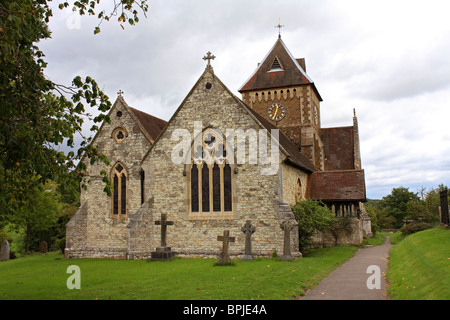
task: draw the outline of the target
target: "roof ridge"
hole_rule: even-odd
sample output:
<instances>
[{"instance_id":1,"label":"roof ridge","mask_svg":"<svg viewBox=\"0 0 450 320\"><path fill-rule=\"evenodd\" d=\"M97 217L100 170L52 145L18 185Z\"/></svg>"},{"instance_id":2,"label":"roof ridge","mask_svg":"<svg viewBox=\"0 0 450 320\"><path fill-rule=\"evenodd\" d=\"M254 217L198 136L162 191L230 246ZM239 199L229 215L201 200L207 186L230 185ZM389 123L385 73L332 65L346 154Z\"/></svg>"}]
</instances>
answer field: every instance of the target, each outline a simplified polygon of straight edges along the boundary
<instances>
[{"instance_id":1,"label":"roof ridge","mask_svg":"<svg viewBox=\"0 0 450 320\"><path fill-rule=\"evenodd\" d=\"M129 106L130 110L131 108L133 112L138 112L148 117L154 118L154 119L165 122L166 123L168 122L165 120L148 113L143 111Z\"/></svg>"},{"instance_id":2,"label":"roof ridge","mask_svg":"<svg viewBox=\"0 0 450 320\"><path fill-rule=\"evenodd\" d=\"M295 58L289 50L285 44L282 40L281 37L279 40L290 57L300 72L312 83L313 83L312 79L311 79L299 64Z\"/></svg>"},{"instance_id":3,"label":"roof ridge","mask_svg":"<svg viewBox=\"0 0 450 320\"><path fill-rule=\"evenodd\" d=\"M322 100L312 80L291 53L285 44L282 39L278 39L265 56L261 63L259 63L256 69L238 90L241 93L254 90L262 90L279 87L289 87L307 85L312 85L321 102ZM273 57L277 57L278 60L283 67L283 69L270 70L270 69L274 61L268 61Z\"/></svg>"}]
</instances>

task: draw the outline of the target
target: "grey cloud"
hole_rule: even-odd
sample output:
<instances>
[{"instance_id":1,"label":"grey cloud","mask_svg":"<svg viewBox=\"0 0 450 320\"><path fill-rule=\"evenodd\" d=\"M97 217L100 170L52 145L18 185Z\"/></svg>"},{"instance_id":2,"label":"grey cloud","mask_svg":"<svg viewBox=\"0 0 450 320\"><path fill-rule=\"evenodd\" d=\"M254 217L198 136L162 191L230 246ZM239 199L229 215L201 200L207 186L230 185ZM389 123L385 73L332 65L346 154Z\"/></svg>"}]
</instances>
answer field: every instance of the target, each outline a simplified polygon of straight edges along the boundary
<instances>
[{"instance_id":1,"label":"grey cloud","mask_svg":"<svg viewBox=\"0 0 450 320\"><path fill-rule=\"evenodd\" d=\"M168 120L204 70L205 62L201 59L208 50L217 56L212 65L216 73L233 93L244 83L275 42L278 30L274 28L280 16L283 25L282 36L289 49L296 58L306 58L307 69L324 99L321 107L323 127L352 125L352 108L356 107L359 120L363 162L366 172L368 195L375 195L393 185L381 184L383 180L396 183L402 179L412 184L420 184L420 175L428 176L430 162L434 171L448 172L448 166L444 160L450 150L445 147L429 154L417 150L436 136L442 136L442 128L432 123L423 123L425 108L435 109L441 118L450 116L444 105L448 99L450 76L449 48L447 44L448 28L439 28L440 21L432 22L433 16L423 15L419 27L413 16L407 16L413 10L416 16L424 4L408 0L408 11L401 10L402 5L392 5L387 1L373 1L363 5L356 1L256 1L156 0L150 2L148 18L144 18L134 27L124 24L124 31L117 22L102 23L102 33L94 36L93 30L98 21L92 17L81 17L80 29L69 30L66 23L71 12L55 12L51 25L53 39L38 44L46 54L49 66L45 74L58 83L68 84L75 75L92 75L114 102L118 89L124 90L125 100L134 107ZM398 36L398 42L389 37L391 32ZM445 145L445 138L439 138L437 144ZM372 19L374 9L381 16Z\"/></svg>"}]
</instances>

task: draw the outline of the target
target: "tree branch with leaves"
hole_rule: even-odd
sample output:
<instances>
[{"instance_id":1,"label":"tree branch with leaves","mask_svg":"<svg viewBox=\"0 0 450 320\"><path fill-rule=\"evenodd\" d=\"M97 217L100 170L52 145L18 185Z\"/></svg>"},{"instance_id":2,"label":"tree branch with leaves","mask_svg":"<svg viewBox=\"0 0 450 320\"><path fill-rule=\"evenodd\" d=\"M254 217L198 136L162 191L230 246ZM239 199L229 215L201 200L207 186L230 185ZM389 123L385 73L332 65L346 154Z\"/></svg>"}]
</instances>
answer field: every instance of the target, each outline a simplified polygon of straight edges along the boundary
<instances>
[{"instance_id":1,"label":"tree branch with leaves","mask_svg":"<svg viewBox=\"0 0 450 320\"><path fill-rule=\"evenodd\" d=\"M96 81L90 76L76 76L70 85L57 84L48 79L44 73L47 63L44 59L45 55L38 47L39 41L50 38L51 33L48 24L53 14L50 4L51 0L5 0L0 3L0 88L0 223L6 214L13 214L29 202L29 190L50 180L62 183L71 177L75 170L81 177L86 168L80 160L87 157L91 163L101 161L109 165L107 157L101 154L90 144L92 137L85 136L82 131L82 127L86 120L92 120L91 132L98 132L98 124L104 121L109 122L108 113L112 105L108 97L100 88ZM73 7L81 14L97 15L99 22L93 33L99 33L102 22L118 15L118 22L133 25L139 21L138 13L143 12L145 16L148 9L147 1L115 0L112 11L108 15L104 9L97 12L100 0L82 0L73 2ZM61 152L63 146L67 149L76 149L75 138L78 134L82 141L77 151ZM110 193L110 185L106 172L102 172L106 192ZM64 10L70 6L67 1L58 6ZM89 109L95 110L96 117L90 116Z\"/></svg>"}]
</instances>

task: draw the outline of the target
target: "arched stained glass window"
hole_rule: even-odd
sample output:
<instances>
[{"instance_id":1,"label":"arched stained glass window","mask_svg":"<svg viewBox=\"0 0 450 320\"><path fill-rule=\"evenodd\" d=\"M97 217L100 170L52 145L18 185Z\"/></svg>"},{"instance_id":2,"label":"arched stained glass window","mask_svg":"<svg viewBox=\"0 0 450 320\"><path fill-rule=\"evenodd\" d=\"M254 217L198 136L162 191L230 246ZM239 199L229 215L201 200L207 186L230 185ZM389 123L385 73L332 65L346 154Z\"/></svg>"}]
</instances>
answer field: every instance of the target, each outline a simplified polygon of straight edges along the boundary
<instances>
[{"instance_id":1,"label":"arched stained glass window","mask_svg":"<svg viewBox=\"0 0 450 320\"><path fill-rule=\"evenodd\" d=\"M127 214L127 176L126 171L123 165L118 162L114 167L112 171L113 179L113 187L114 187L112 203L112 209L113 217L123 216Z\"/></svg>"},{"instance_id":2,"label":"arched stained glass window","mask_svg":"<svg viewBox=\"0 0 450 320\"><path fill-rule=\"evenodd\" d=\"M189 207L189 213L210 214L209 219L216 214L230 213L233 211L232 182L233 173L230 165L227 161L227 153L224 146L223 137L220 133L212 129L207 129L200 138L195 141L193 149L193 163L190 168L189 183L190 198Z\"/></svg>"}]
</instances>

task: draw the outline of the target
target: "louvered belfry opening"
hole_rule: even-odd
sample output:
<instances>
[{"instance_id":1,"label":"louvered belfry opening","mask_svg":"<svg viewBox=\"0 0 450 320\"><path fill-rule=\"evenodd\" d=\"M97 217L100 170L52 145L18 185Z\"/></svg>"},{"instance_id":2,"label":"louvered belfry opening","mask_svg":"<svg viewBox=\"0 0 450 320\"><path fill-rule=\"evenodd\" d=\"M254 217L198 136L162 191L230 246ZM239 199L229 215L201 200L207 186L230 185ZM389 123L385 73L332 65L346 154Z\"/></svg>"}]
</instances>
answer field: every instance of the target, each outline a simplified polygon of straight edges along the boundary
<instances>
[{"instance_id":1,"label":"louvered belfry opening","mask_svg":"<svg viewBox=\"0 0 450 320\"><path fill-rule=\"evenodd\" d=\"M279 69L283 70L283 69L278 59L279 58L275 56L275 58L274 59L270 70L279 70Z\"/></svg>"}]
</instances>

